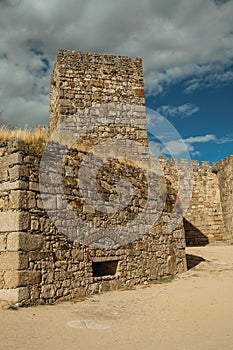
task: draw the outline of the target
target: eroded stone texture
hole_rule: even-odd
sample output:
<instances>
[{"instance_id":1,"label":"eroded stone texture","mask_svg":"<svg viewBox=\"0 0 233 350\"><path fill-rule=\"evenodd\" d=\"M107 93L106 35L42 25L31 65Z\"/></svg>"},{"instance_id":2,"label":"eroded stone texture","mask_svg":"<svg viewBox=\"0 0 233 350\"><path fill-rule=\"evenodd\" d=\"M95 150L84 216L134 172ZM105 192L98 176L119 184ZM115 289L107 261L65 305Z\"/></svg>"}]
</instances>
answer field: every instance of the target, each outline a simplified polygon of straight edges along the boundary
<instances>
[{"instance_id":1,"label":"eroded stone texture","mask_svg":"<svg viewBox=\"0 0 233 350\"><path fill-rule=\"evenodd\" d=\"M27 190L23 185L21 190L10 189L12 184L7 176L1 183L9 183L8 189L1 192L1 198L5 203L1 210L2 217L8 217L11 213L13 218L18 217L11 233L3 224L0 235L0 284L2 291L0 297L13 302L44 302L49 303L59 299L67 300L85 295L121 288L129 287L165 276L186 270L184 229L181 223L171 235L166 233L166 221L169 215L169 211L165 212L150 230L142 237L117 248L93 248L80 244L77 240L73 241L58 231L51 221L44 209L39 190L39 158L30 153L29 149L24 146L22 150L22 165L25 171L20 172L19 182L25 180L25 173L27 177ZM112 161L104 165L99 174L98 183L100 193L106 200L115 193L114 184L120 173L131 179L136 189L130 207L114 218L107 219L86 205L81 206L82 198L78 197L77 173L80 160L85 153L72 148L64 162L63 167L64 185L66 196L75 213L96 225L117 225L121 226L123 222L134 218L145 204L147 192L145 186L146 178L141 169L117 160ZM93 263L117 261L117 267L114 275L93 276ZM18 204L14 211L10 211L11 199L16 194L16 198L24 198ZM50 199L50 208L54 210L60 210L59 194L54 201ZM3 153L9 154L11 147L11 142L5 144ZM13 169L14 164L8 166ZM139 230L140 226L134 229Z\"/></svg>"},{"instance_id":2,"label":"eroded stone texture","mask_svg":"<svg viewBox=\"0 0 233 350\"><path fill-rule=\"evenodd\" d=\"M217 174L219 185L221 201L222 208L224 221L225 225L224 240L230 243L233 243L233 156L230 156L217 163L213 163L213 169Z\"/></svg>"},{"instance_id":3,"label":"eroded stone texture","mask_svg":"<svg viewBox=\"0 0 233 350\"><path fill-rule=\"evenodd\" d=\"M53 131L59 122L64 121L69 115L73 115L81 108L89 107L105 103L113 102L140 105L145 105L142 63L141 58L131 58L124 56L94 54L68 50L59 50L51 79L51 90L50 94L51 98L50 105L50 130Z\"/></svg>"},{"instance_id":4,"label":"eroded stone texture","mask_svg":"<svg viewBox=\"0 0 233 350\"><path fill-rule=\"evenodd\" d=\"M192 161L190 166L186 160L187 167L191 167L192 175L192 195L183 218L187 245L194 246L202 246L211 243L221 241L225 239L225 222L223 216L222 203L220 197L220 188L218 178L214 169L210 167L209 162L203 162L199 165L198 161ZM179 166L175 160L171 160L168 163L165 157L161 157L160 162L163 167L165 176L167 180L169 191L169 195L171 198L170 204L177 199L177 193L179 181L179 175L177 170Z\"/></svg>"}]
</instances>

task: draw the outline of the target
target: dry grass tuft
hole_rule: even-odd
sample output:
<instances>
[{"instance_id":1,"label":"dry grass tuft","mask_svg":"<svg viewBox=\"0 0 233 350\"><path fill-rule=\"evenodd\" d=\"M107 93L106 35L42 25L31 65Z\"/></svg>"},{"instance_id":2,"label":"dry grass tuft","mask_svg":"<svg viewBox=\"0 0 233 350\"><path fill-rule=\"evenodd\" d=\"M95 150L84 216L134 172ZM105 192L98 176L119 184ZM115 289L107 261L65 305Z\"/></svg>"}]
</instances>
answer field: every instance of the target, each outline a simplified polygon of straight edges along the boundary
<instances>
[{"instance_id":1,"label":"dry grass tuft","mask_svg":"<svg viewBox=\"0 0 233 350\"><path fill-rule=\"evenodd\" d=\"M0 140L3 141L8 141L12 139L17 138L24 141L29 144L33 144L41 140L42 140L46 141L48 137L48 134L44 127L39 126L33 129L11 129L4 125L0 127Z\"/></svg>"},{"instance_id":2,"label":"dry grass tuft","mask_svg":"<svg viewBox=\"0 0 233 350\"><path fill-rule=\"evenodd\" d=\"M4 125L0 127L0 141L8 141L14 139L19 139L25 142L30 145L32 145L36 153L41 153L48 139L48 133L45 128L46 127L40 126L38 126L33 129L11 129Z\"/></svg>"}]
</instances>

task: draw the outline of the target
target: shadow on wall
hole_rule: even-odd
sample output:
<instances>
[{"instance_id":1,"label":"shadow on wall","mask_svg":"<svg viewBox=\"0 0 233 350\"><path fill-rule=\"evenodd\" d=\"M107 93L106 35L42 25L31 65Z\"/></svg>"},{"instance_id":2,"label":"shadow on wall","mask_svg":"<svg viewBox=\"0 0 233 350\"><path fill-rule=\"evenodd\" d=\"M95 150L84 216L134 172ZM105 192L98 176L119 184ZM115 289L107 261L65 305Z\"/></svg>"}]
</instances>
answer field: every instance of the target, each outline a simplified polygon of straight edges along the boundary
<instances>
[{"instance_id":1,"label":"shadow on wall","mask_svg":"<svg viewBox=\"0 0 233 350\"><path fill-rule=\"evenodd\" d=\"M207 236L206 236L197 228L184 218L183 221L185 233L186 242L186 246L206 246L209 242L209 240Z\"/></svg>"},{"instance_id":2,"label":"shadow on wall","mask_svg":"<svg viewBox=\"0 0 233 350\"><path fill-rule=\"evenodd\" d=\"M188 254L186 254L187 268L189 271L192 267L193 268L199 264L203 261L205 261L205 259L199 256Z\"/></svg>"}]
</instances>

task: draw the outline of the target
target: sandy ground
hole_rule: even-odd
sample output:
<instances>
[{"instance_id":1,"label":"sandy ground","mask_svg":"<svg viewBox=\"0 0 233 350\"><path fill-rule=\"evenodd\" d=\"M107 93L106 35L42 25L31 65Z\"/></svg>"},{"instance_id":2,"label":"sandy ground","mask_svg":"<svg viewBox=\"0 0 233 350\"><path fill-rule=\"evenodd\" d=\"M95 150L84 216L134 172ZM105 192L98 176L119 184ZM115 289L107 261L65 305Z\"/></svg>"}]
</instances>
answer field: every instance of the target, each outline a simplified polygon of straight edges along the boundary
<instances>
[{"instance_id":1,"label":"sandy ground","mask_svg":"<svg viewBox=\"0 0 233 350\"><path fill-rule=\"evenodd\" d=\"M20 349L29 350L59 350L102 349L145 350L149 349L168 350L216 350L233 349L233 247L223 246L208 246L199 248L189 248L187 253L202 256L207 260L202 262L187 272L174 279L171 283L155 284L149 286L139 287L135 290L111 292L95 296L81 302L63 303L52 306L43 306L10 310L0 310L0 350L15 350Z\"/></svg>"}]
</instances>

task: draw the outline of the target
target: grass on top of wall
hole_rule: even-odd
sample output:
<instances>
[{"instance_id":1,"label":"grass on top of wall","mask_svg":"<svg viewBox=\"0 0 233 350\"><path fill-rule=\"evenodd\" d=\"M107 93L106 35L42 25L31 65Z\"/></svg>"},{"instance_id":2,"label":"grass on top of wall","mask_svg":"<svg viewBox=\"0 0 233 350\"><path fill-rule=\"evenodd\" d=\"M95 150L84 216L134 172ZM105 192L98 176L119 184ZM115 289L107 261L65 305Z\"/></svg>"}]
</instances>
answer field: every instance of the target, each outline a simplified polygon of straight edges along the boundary
<instances>
[{"instance_id":1,"label":"grass on top of wall","mask_svg":"<svg viewBox=\"0 0 233 350\"><path fill-rule=\"evenodd\" d=\"M1 125L3 126L0 126L0 141L8 141L14 139L19 139L25 142L33 147L34 151L38 154L40 154L43 150L48 139L48 133L44 127L42 126L38 126L33 129L11 129L5 125Z\"/></svg>"}]
</instances>

